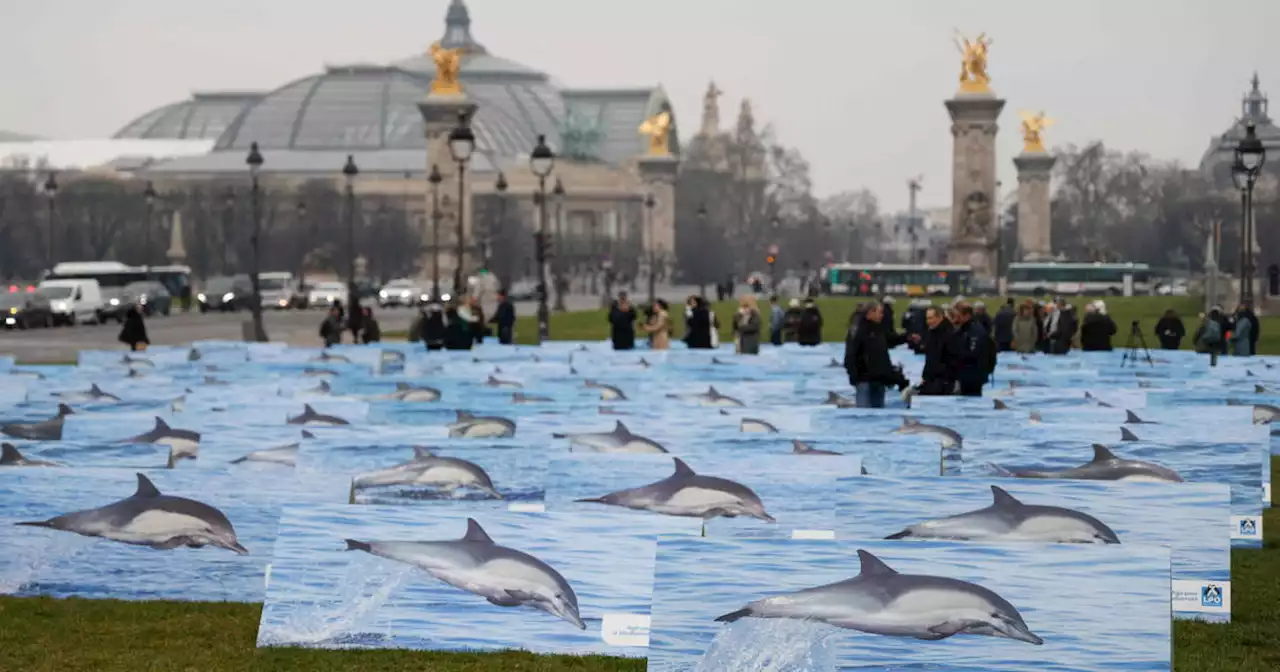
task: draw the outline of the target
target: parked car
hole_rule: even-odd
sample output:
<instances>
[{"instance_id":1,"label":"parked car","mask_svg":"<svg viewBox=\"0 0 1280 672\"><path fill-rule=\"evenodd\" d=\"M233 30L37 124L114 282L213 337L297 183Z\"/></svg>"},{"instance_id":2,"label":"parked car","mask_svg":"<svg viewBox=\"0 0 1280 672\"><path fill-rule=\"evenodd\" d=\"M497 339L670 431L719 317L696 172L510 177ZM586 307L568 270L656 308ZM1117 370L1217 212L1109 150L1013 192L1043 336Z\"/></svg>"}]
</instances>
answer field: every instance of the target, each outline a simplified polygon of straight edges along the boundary
<instances>
[{"instance_id":1,"label":"parked car","mask_svg":"<svg viewBox=\"0 0 1280 672\"><path fill-rule=\"evenodd\" d=\"M127 294L125 286L101 287L103 305L99 315L99 322L105 322L109 320L114 320L118 323L123 323L124 319L132 304L132 300Z\"/></svg>"},{"instance_id":2,"label":"parked car","mask_svg":"<svg viewBox=\"0 0 1280 672\"><path fill-rule=\"evenodd\" d=\"M453 297L453 286L451 281L442 281L438 287L438 291L434 290L428 282L423 288L419 297L420 303L425 303L437 301L445 302L450 301Z\"/></svg>"},{"instance_id":3,"label":"parked car","mask_svg":"<svg viewBox=\"0 0 1280 672\"><path fill-rule=\"evenodd\" d=\"M243 274L231 277L216 277L209 280L202 291L197 294L197 299L202 313L212 310L217 310L225 312L233 312L248 307L252 292L248 277Z\"/></svg>"},{"instance_id":4,"label":"parked car","mask_svg":"<svg viewBox=\"0 0 1280 672\"><path fill-rule=\"evenodd\" d=\"M346 303L348 289L345 283L334 281L322 281L314 284L308 294L307 300L308 306L314 308L318 307L327 309L336 300Z\"/></svg>"},{"instance_id":5,"label":"parked car","mask_svg":"<svg viewBox=\"0 0 1280 672\"><path fill-rule=\"evenodd\" d=\"M258 274L259 286L262 307L280 310L288 309L296 304L295 287L296 282L293 274L288 272L270 272Z\"/></svg>"},{"instance_id":6,"label":"parked car","mask_svg":"<svg viewBox=\"0 0 1280 672\"><path fill-rule=\"evenodd\" d=\"M529 301L537 299L537 281L533 279L523 279L513 282L507 289L507 296L514 301Z\"/></svg>"},{"instance_id":7,"label":"parked car","mask_svg":"<svg viewBox=\"0 0 1280 672\"><path fill-rule=\"evenodd\" d=\"M137 304L141 306L144 314L150 316L157 314L166 316L170 315L172 306L172 297L163 284L155 281L144 281L129 284L124 289L125 296L129 304Z\"/></svg>"},{"instance_id":8,"label":"parked car","mask_svg":"<svg viewBox=\"0 0 1280 672\"><path fill-rule=\"evenodd\" d=\"M36 290L50 301L54 323L60 325L64 324L70 326L79 323L100 323L102 318L103 299L101 289L97 280L89 279L60 279L42 281Z\"/></svg>"},{"instance_id":9,"label":"parked car","mask_svg":"<svg viewBox=\"0 0 1280 672\"><path fill-rule=\"evenodd\" d=\"M395 279L384 285L378 293L378 302L381 308L385 308L394 306L411 307L420 303L423 290L416 282L408 279Z\"/></svg>"},{"instance_id":10,"label":"parked car","mask_svg":"<svg viewBox=\"0 0 1280 672\"><path fill-rule=\"evenodd\" d=\"M3 318L3 324L6 329L24 329L39 327L51 327L54 323L52 307L49 299L40 292L16 292L0 294L0 314Z\"/></svg>"}]
</instances>

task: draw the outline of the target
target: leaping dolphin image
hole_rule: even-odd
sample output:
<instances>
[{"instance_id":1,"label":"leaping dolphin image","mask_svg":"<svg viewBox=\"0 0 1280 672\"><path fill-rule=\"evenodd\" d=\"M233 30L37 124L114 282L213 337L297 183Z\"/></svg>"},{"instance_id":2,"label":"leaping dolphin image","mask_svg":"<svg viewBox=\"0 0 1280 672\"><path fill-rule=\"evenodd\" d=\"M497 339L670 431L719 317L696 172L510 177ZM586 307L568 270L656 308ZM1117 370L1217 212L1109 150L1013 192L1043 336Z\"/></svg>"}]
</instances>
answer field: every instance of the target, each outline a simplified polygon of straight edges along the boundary
<instances>
[{"instance_id":1,"label":"leaping dolphin image","mask_svg":"<svg viewBox=\"0 0 1280 672\"><path fill-rule=\"evenodd\" d=\"M348 421L337 416L319 413L309 404L304 404L304 410L302 414L287 419L286 424L301 425L320 425L333 426L350 425Z\"/></svg>"},{"instance_id":2,"label":"leaping dolphin image","mask_svg":"<svg viewBox=\"0 0 1280 672\"><path fill-rule=\"evenodd\" d=\"M381 396L377 398L408 402L432 402L437 401L441 398L442 394L438 389L426 386L416 387L404 382L396 383L396 391L389 394Z\"/></svg>"},{"instance_id":3,"label":"leaping dolphin image","mask_svg":"<svg viewBox=\"0 0 1280 672\"><path fill-rule=\"evenodd\" d=\"M0 433L15 438L31 440L61 440L66 416L74 414L74 410L65 404L60 403L56 415L45 420L33 423L13 423L0 425Z\"/></svg>"},{"instance_id":4,"label":"leaping dolphin image","mask_svg":"<svg viewBox=\"0 0 1280 672\"><path fill-rule=\"evenodd\" d=\"M960 634L1002 637L1042 646L1044 640L1032 632L1017 609L995 592L973 583L939 576L900 574L868 551L857 550L862 567L858 576L839 582L757 600L738 610L718 617L715 621L731 623L746 617L807 620L872 634L928 640L939 640Z\"/></svg>"},{"instance_id":5,"label":"leaping dolphin image","mask_svg":"<svg viewBox=\"0 0 1280 672\"><path fill-rule=\"evenodd\" d=\"M727 479L696 474L682 459L674 458L675 471L671 476L645 486L617 491L601 497L575 500L586 503L598 503L676 516L704 518L748 516L772 523L776 521L767 511L756 493L744 485Z\"/></svg>"},{"instance_id":6,"label":"leaping dolphin image","mask_svg":"<svg viewBox=\"0 0 1280 672\"><path fill-rule=\"evenodd\" d=\"M96 383L91 385L90 389L83 392L69 392L57 394L63 401L70 403L86 403L110 401L119 402L120 398L114 395L104 392Z\"/></svg>"},{"instance_id":7,"label":"leaping dolphin image","mask_svg":"<svg viewBox=\"0 0 1280 672\"><path fill-rule=\"evenodd\" d=\"M477 416L469 412L458 410L456 414L456 421L448 425L449 434L450 438L508 438L515 435L517 427L515 422L506 418L494 416Z\"/></svg>"},{"instance_id":8,"label":"leaping dolphin image","mask_svg":"<svg viewBox=\"0 0 1280 672\"><path fill-rule=\"evenodd\" d=\"M891 433L908 435L925 434L932 434L938 437L943 448L961 448L963 443L963 437L955 431L949 428L941 426L921 423L916 419L909 417L904 417L902 425L891 431Z\"/></svg>"},{"instance_id":9,"label":"leaping dolphin image","mask_svg":"<svg viewBox=\"0 0 1280 672\"><path fill-rule=\"evenodd\" d=\"M521 389L523 388L523 384L513 381L499 379L492 375L491 374L483 384L484 386L494 388L508 388Z\"/></svg>"},{"instance_id":10,"label":"leaping dolphin image","mask_svg":"<svg viewBox=\"0 0 1280 672\"><path fill-rule=\"evenodd\" d=\"M352 481L352 490L391 485L419 485L435 487L448 493L461 488L472 488L496 499L503 499L502 494L495 488L489 475L479 465L459 458L437 456L427 448L415 447L413 458L409 461L395 466L358 475Z\"/></svg>"},{"instance_id":11,"label":"leaping dolphin image","mask_svg":"<svg viewBox=\"0 0 1280 672\"><path fill-rule=\"evenodd\" d=\"M614 386L592 380L585 380L583 386L586 389L596 389L600 391L600 397L602 401L624 400L628 400L624 392L620 389Z\"/></svg>"},{"instance_id":12,"label":"leaping dolphin image","mask_svg":"<svg viewBox=\"0 0 1280 672\"><path fill-rule=\"evenodd\" d=\"M701 406L723 407L732 406L737 408L745 405L739 400L729 396L721 394L714 386L709 386L707 392L703 393L687 394L668 394L667 397L674 399L684 399L697 401Z\"/></svg>"},{"instance_id":13,"label":"leaping dolphin image","mask_svg":"<svg viewBox=\"0 0 1280 672\"><path fill-rule=\"evenodd\" d=\"M8 443L0 444L0 467L62 467L63 465L53 462L27 458L12 444Z\"/></svg>"},{"instance_id":14,"label":"leaping dolphin image","mask_svg":"<svg viewBox=\"0 0 1280 672\"><path fill-rule=\"evenodd\" d=\"M45 521L16 523L16 525L48 528L135 545L147 546L159 550L169 550L183 546L194 548L209 546L227 549L241 555L250 553L238 542L233 526L224 514L216 508L194 500L162 494L145 475L137 473L138 485L133 496L102 507L64 514Z\"/></svg>"},{"instance_id":15,"label":"leaping dolphin image","mask_svg":"<svg viewBox=\"0 0 1280 672\"><path fill-rule=\"evenodd\" d=\"M231 464L240 464L246 462L256 462L278 464L293 467L296 463L300 447L298 442L285 445L251 452L241 457L231 461Z\"/></svg>"},{"instance_id":16,"label":"leaping dolphin image","mask_svg":"<svg viewBox=\"0 0 1280 672\"><path fill-rule=\"evenodd\" d=\"M743 418L740 422L740 432L745 433L778 433L779 431L774 425L764 420L752 418Z\"/></svg>"},{"instance_id":17,"label":"leaping dolphin image","mask_svg":"<svg viewBox=\"0 0 1280 672\"><path fill-rule=\"evenodd\" d=\"M632 433L622 421L617 421L614 428L608 432L582 433L555 433L552 438L569 439L571 451L578 452L613 453L664 454L668 452L663 446L652 440Z\"/></svg>"},{"instance_id":18,"label":"leaping dolphin image","mask_svg":"<svg viewBox=\"0 0 1280 672\"><path fill-rule=\"evenodd\" d=\"M1035 478L1151 482L1183 482L1183 478L1173 470L1150 462L1120 458L1104 445L1093 444L1094 458L1089 462L1078 467L1057 471L1026 470L1007 472L1019 478Z\"/></svg>"},{"instance_id":19,"label":"leaping dolphin image","mask_svg":"<svg viewBox=\"0 0 1280 672\"><path fill-rule=\"evenodd\" d=\"M799 440L793 440L793 454L806 455L813 455L838 456L843 454L835 451L816 449L804 442Z\"/></svg>"},{"instance_id":20,"label":"leaping dolphin image","mask_svg":"<svg viewBox=\"0 0 1280 672\"><path fill-rule=\"evenodd\" d=\"M992 505L981 509L912 525L885 539L940 539L970 541L1014 541L1018 542L1116 544L1121 543L1114 531L1096 518L1075 510L1054 506L1029 505L1023 503L998 486L991 487L994 500Z\"/></svg>"},{"instance_id":21,"label":"leaping dolphin image","mask_svg":"<svg viewBox=\"0 0 1280 672\"><path fill-rule=\"evenodd\" d=\"M358 550L416 567L447 584L484 598L494 606L509 607L528 606L566 621L581 629L587 628L580 617L576 594L563 576L550 566L529 554L496 544L476 520L468 518L466 532L460 540L411 542L346 540L347 550Z\"/></svg>"},{"instance_id":22,"label":"leaping dolphin image","mask_svg":"<svg viewBox=\"0 0 1280 672\"><path fill-rule=\"evenodd\" d=\"M120 441L120 443L164 445L171 449L171 458L175 460L186 458L194 459L198 457L201 434L191 430L171 428L161 417L156 417L153 429L147 432Z\"/></svg>"}]
</instances>

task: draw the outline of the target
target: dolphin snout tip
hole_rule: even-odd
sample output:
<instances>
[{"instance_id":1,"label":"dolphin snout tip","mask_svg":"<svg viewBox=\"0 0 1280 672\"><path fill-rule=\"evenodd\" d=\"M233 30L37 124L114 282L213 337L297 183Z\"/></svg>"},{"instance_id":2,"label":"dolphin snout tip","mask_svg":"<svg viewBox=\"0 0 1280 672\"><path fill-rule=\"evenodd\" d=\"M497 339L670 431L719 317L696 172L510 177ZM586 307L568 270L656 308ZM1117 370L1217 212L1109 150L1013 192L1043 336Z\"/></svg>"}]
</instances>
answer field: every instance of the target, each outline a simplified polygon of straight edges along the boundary
<instances>
[{"instance_id":1,"label":"dolphin snout tip","mask_svg":"<svg viewBox=\"0 0 1280 672\"><path fill-rule=\"evenodd\" d=\"M238 542L234 542L228 546L229 550L233 551L239 555L249 555L250 551Z\"/></svg>"},{"instance_id":2,"label":"dolphin snout tip","mask_svg":"<svg viewBox=\"0 0 1280 672\"><path fill-rule=\"evenodd\" d=\"M1028 631L1023 634L1021 640L1034 645L1043 645L1044 641L1043 638Z\"/></svg>"}]
</instances>

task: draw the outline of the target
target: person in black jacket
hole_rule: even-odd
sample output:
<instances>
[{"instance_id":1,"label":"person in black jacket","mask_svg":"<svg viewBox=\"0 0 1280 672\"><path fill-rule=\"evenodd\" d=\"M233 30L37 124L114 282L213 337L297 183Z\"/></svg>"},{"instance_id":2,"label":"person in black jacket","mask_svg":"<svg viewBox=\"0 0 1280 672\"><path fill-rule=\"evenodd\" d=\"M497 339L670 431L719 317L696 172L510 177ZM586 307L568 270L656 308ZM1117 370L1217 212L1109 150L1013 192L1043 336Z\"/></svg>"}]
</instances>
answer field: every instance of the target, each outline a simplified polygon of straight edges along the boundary
<instances>
[{"instance_id":1,"label":"person in black jacket","mask_svg":"<svg viewBox=\"0 0 1280 672\"><path fill-rule=\"evenodd\" d=\"M444 346L445 350L471 350L474 342L470 331L470 321L461 315L456 304L451 303L445 311L444 316L445 327Z\"/></svg>"},{"instance_id":2,"label":"person in black jacket","mask_svg":"<svg viewBox=\"0 0 1280 672\"><path fill-rule=\"evenodd\" d=\"M131 351L144 350L149 345L149 341L144 321L141 304L133 304L127 312L123 326L118 336L118 340L130 346Z\"/></svg>"},{"instance_id":3,"label":"person in black jacket","mask_svg":"<svg viewBox=\"0 0 1280 672\"><path fill-rule=\"evenodd\" d=\"M380 342L381 338L380 325L374 316L371 307L363 307L363 316L361 338L363 343L367 344Z\"/></svg>"},{"instance_id":4,"label":"person in black jacket","mask_svg":"<svg viewBox=\"0 0 1280 672\"><path fill-rule=\"evenodd\" d=\"M1252 310L1250 301L1240 302L1236 315L1236 321L1243 319L1248 319L1251 323L1251 329L1249 333L1250 347L1250 352L1253 356L1258 354L1257 346L1260 334L1260 322L1256 314Z\"/></svg>"},{"instance_id":5,"label":"person in black jacket","mask_svg":"<svg viewBox=\"0 0 1280 672\"><path fill-rule=\"evenodd\" d=\"M855 386L857 406L861 408L884 408L886 388L890 385L906 386L900 370L894 368L889 357L889 349L904 342L904 338L883 324L885 307L880 303L875 303L855 315L846 338L844 360L844 367L848 372L850 383Z\"/></svg>"},{"instance_id":6,"label":"person in black jacket","mask_svg":"<svg viewBox=\"0 0 1280 672\"><path fill-rule=\"evenodd\" d=\"M1016 318L1015 299L1010 297L997 313L993 321L993 335L998 351L1007 352L1013 350L1013 324Z\"/></svg>"},{"instance_id":7,"label":"person in black jacket","mask_svg":"<svg viewBox=\"0 0 1280 672\"><path fill-rule=\"evenodd\" d=\"M496 326L499 343L503 345L512 345L514 338L514 327L516 320L515 308L504 289L497 293L498 304L494 314L489 322Z\"/></svg>"},{"instance_id":8,"label":"person in black jacket","mask_svg":"<svg viewBox=\"0 0 1280 672\"><path fill-rule=\"evenodd\" d=\"M699 297L690 296L687 301L685 313L685 331L683 339L689 349L711 349L712 345L710 336L711 326L711 314L706 302Z\"/></svg>"},{"instance_id":9,"label":"person in black jacket","mask_svg":"<svg viewBox=\"0 0 1280 672\"><path fill-rule=\"evenodd\" d=\"M634 307L630 305L627 294L623 291L611 306L608 318L610 325L610 332L613 348L617 350L632 350L635 346L635 324L637 317Z\"/></svg>"},{"instance_id":10,"label":"person in black jacket","mask_svg":"<svg viewBox=\"0 0 1280 672\"><path fill-rule=\"evenodd\" d=\"M1167 309L1155 326L1155 333L1162 349L1171 350L1179 350L1182 340L1186 334L1186 328L1174 309Z\"/></svg>"},{"instance_id":11,"label":"person in black jacket","mask_svg":"<svg viewBox=\"0 0 1280 672\"><path fill-rule=\"evenodd\" d=\"M423 319L422 332L422 338L428 351L434 351L444 349L447 335L447 329L444 310L440 304L433 302L427 308Z\"/></svg>"},{"instance_id":12,"label":"person in black jacket","mask_svg":"<svg viewBox=\"0 0 1280 672\"><path fill-rule=\"evenodd\" d=\"M955 381L952 376L952 369L948 354L948 348L954 329L940 307L930 306L926 313L927 330L921 339L922 351L925 356L925 362L922 373L922 381L918 388L918 393L922 395L943 396L953 394Z\"/></svg>"},{"instance_id":13,"label":"person in black jacket","mask_svg":"<svg viewBox=\"0 0 1280 672\"><path fill-rule=\"evenodd\" d=\"M1113 320L1101 311L1096 304L1088 304L1080 329L1080 343L1082 351L1112 351L1111 338L1115 335L1117 328Z\"/></svg>"},{"instance_id":14,"label":"person in black jacket","mask_svg":"<svg viewBox=\"0 0 1280 672\"><path fill-rule=\"evenodd\" d=\"M805 301L804 308L801 313L797 333L798 344L802 346L818 346L821 342L823 321L822 316L814 300L810 298ZM887 329L892 331L891 322ZM880 316L883 317L883 310Z\"/></svg>"},{"instance_id":15,"label":"person in black jacket","mask_svg":"<svg viewBox=\"0 0 1280 672\"><path fill-rule=\"evenodd\" d=\"M334 305L329 308L328 313L319 328L319 335L327 348L341 343L342 339L343 326L340 307Z\"/></svg>"},{"instance_id":16,"label":"person in black jacket","mask_svg":"<svg viewBox=\"0 0 1280 672\"><path fill-rule=\"evenodd\" d=\"M911 304L905 312L902 318L903 331L908 340L908 347L918 354L924 352L924 337L928 330L927 317L927 310L932 304L927 301L916 301Z\"/></svg>"},{"instance_id":17,"label":"person in black jacket","mask_svg":"<svg viewBox=\"0 0 1280 672\"><path fill-rule=\"evenodd\" d=\"M953 306L953 319L955 329L948 342L947 349L951 364L952 377L956 382L960 396L982 396L982 388L989 376L988 366L991 343L990 336L981 323L975 319L972 306L962 300Z\"/></svg>"}]
</instances>

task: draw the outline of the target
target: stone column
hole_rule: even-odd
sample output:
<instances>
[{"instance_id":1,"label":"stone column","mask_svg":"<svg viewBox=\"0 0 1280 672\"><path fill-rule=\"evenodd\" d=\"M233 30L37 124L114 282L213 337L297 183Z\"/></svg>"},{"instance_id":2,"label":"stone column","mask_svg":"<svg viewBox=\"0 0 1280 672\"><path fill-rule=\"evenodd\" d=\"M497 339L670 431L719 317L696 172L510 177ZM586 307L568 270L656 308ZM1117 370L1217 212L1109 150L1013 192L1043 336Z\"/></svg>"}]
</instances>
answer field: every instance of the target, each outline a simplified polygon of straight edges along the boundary
<instances>
[{"instance_id":1,"label":"stone column","mask_svg":"<svg viewBox=\"0 0 1280 672\"><path fill-rule=\"evenodd\" d=\"M645 229L642 233L646 254L652 244L657 258L661 260L665 268L674 268L675 258L674 246L675 236L675 183L679 167L679 159L671 155L663 156L643 156L637 161L640 175L649 193L653 194L655 205L653 209L652 231L648 230L649 222L643 222Z\"/></svg>"},{"instance_id":2,"label":"stone column","mask_svg":"<svg viewBox=\"0 0 1280 672\"><path fill-rule=\"evenodd\" d=\"M448 145L448 133L458 124L460 115L469 124L478 106L464 94L449 95L433 93L417 104L423 117L426 143L426 175L434 164L444 179L439 186L441 219L440 228L439 276L443 282L451 279L457 262L456 256L458 211L458 164L454 161ZM468 163L463 182L463 226L465 246L465 257L473 257L475 252L472 239L474 204L471 187L472 163ZM431 244L432 210L430 185L423 180L426 216L422 233L423 247L423 272L430 278L432 259ZM470 263L464 258L464 272Z\"/></svg>"},{"instance_id":3,"label":"stone column","mask_svg":"<svg viewBox=\"0 0 1280 672\"><path fill-rule=\"evenodd\" d=\"M944 103L952 119L953 151L953 187L951 241L948 248L947 261L951 264L966 264L972 266L975 277L991 279L995 276L996 210L998 206L996 191L996 150L997 120L1006 102L989 93L961 93Z\"/></svg>"},{"instance_id":4,"label":"stone column","mask_svg":"<svg viewBox=\"0 0 1280 672\"><path fill-rule=\"evenodd\" d=\"M185 261L187 254L185 249L184 238L182 230L181 215L180 211L174 211L171 218L170 245L166 255L171 264L181 264Z\"/></svg>"},{"instance_id":5,"label":"stone column","mask_svg":"<svg viewBox=\"0 0 1280 672\"><path fill-rule=\"evenodd\" d=\"M1051 173L1057 158L1046 152L1024 152L1013 159L1018 172L1018 240L1024 261L1043 261L1052 259L1050 206L1051 202Z\"/></svg>"}]
</instances>

